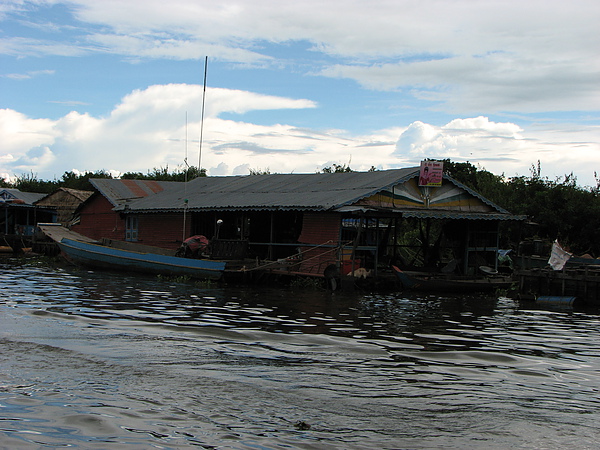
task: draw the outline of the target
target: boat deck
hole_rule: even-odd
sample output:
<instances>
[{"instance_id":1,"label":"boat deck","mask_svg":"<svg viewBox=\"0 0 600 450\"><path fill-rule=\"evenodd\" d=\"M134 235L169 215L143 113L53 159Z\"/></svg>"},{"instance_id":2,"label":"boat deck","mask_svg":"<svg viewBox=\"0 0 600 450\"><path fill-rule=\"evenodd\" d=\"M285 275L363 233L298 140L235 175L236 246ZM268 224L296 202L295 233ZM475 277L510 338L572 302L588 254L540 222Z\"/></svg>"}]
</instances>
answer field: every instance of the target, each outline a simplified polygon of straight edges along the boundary
<instances>
[{"instance_id":1,"label":"boat deck","mask_svg":"<svg viewBox=\"0 0 600 450\"><path fill-rule=\"evenodd\" d=\"M91 243L97 243L97 241L75 232L70 230L63 226L59 224L53 224L50 223L46 224L38 224L38 226L43 233L54 241L59 243L63 238L67 238L81 241Z\"/></svg>"}]
</instances>

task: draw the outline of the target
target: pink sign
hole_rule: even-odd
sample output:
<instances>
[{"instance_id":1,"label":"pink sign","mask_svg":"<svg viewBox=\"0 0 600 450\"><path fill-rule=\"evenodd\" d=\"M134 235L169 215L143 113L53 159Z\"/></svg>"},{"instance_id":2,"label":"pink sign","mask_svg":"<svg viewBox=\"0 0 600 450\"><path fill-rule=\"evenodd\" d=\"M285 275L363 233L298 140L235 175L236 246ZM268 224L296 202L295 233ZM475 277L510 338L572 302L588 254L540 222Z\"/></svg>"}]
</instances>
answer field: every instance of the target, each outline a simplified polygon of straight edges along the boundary
<instances>
[{"instance_id":1,"label":"pink sign","mask_svg":"<svg viewBox=\"0 0 600 450\"><path fill-rule=\"evenodd\" d=\"M422 161L420 167L419 186L438 187L442 185L443 165L443 162L439 161Z\"/></svg>"}]
</instances>

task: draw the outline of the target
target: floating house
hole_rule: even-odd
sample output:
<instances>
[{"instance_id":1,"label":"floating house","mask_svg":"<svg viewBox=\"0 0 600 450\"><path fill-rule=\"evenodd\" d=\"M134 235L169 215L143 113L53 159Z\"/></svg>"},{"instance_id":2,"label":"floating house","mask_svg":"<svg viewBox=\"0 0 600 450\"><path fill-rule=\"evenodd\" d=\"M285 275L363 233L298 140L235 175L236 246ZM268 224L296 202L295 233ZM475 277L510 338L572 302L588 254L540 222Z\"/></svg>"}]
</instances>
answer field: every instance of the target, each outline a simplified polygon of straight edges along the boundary
<instances>
[{"instance_id":1,"label":"floating house","mask_svg":"<svg viewBox=\"0 0 600 450\"><path fill-rule=\"evenodd\" d=\"M0 190L0 251L5 252L18 252L25 248L29 248L31 244L31 239L35 232L37 223L42 222L52 222L55 218L55 210L37 206L34 204L45 195L38 193L23 192L17 189L7 188L0 189Z\"/></svg>"},{"instance_id":2,"label":"floating house","mask_svg":"<svg viewBox=\"0 0 600 450\"><path fill-rule=\"evenodd\" d=\"M96 192L77 209L73 230L91 238L131 241L176 250L188 236L205 235L211 242L211 257L247 265L251 261L272 261L273 269L295 274L323 276L334 267L341 273L353 273L360 268L364 274L376 275L393 263L401 267L428 270L443 270L464 274L475 273L480 266L497 267L499 224L504 221L525 219L511 214L445 174L435 188L419 186L419 167L402 169L364 172L298 174L272 174L219 177L200 177L186 183L137 180L91 179Z\"/></svg>"},{"instance_id":3,"label":"floating house","mask_svg":"<svg viewBox=\"0 0 600 450\"><path fill-rule=\"evenodd\" d=\"M34 202L36 206L47 209L54 210L56 214L54 221L66 225L71 220L76 209L92 195L92 191L79 190L62 187Z\"/></svg>"}]
</instances>

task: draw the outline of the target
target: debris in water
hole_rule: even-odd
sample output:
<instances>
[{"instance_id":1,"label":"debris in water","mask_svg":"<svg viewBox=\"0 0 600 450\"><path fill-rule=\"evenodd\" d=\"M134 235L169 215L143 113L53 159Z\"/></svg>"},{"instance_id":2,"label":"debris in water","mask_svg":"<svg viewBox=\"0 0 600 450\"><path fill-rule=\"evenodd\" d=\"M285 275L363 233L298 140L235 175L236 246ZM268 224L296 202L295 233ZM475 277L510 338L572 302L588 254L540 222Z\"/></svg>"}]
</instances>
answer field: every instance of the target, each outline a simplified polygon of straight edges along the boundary
<instances>
[{"instance_id":1,"label":"debris in water","mask_svg":"<svg viewBox=\"0 0 600 450\"><path fill-rule=\"evenodd\" d=\"M299 430L309 430L311 427L311 425L303 421L298 421L293 425Z\"/></svg>"}]
</instances>

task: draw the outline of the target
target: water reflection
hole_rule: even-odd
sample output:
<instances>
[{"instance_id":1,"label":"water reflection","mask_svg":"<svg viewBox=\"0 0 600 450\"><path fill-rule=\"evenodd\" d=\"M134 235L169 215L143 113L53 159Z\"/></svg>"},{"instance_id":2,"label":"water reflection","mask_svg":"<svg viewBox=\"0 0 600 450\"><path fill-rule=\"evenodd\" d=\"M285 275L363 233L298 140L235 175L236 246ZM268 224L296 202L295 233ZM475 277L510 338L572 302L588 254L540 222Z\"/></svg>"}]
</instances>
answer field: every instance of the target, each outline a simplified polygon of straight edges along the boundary
<instances>
[{"instance_id":1,"label":"water reflection","mask_svg":"<svg viewBox=\"0 0 600 450\"><path fill-rule=\"evenodd\" d=\"M15 259L0 266L0 343L3 349L0 370L0 440L25 448L29 445L73 445L88 448L96 445L180 448L197 446L227 448L445 448L594 446L599 400L599 317L596 311L555 311L536 309L507 298L410 296L399 294L336 293L277 289L210 288L160 281L155 278L90 272Z\"/></svg>"}]
</instances>

